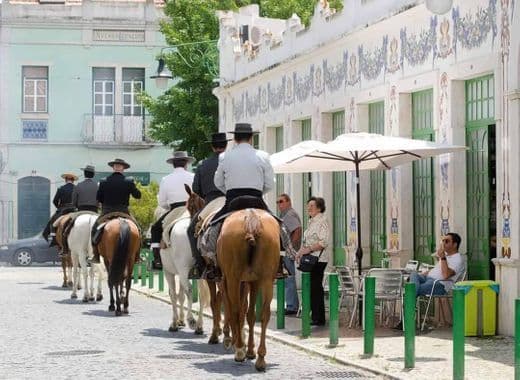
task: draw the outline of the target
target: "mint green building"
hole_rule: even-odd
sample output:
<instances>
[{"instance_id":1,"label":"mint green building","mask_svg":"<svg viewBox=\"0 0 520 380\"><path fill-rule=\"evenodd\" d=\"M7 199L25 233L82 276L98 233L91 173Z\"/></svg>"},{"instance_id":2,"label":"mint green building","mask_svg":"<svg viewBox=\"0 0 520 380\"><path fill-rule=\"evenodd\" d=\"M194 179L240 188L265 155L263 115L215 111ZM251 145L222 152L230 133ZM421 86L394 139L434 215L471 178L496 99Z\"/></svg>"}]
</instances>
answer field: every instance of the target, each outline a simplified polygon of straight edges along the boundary
<instances>
[{"instance_id":1,"label":"mint green building","mask_svg":"<svg viewBox=\"0 0 520 380\"><path fill-rule=\"evenodd\" d=\"M150 118L139 103L137 95L141 89L156 97L161 92L150 77L156 69L156 57L165 43L159 28L159 20L163 15L160 3L149 1L72 1L66 0L4 1L0 6L0 242L33 235L40 231L52 212L51 201L57 188L64 183L60 176L64 171L82 175L80 168L91 163L101 175L112 171L106 163L116 157L123 158L132 165L129 171L142 182L157 181L171 170L165 161L171 154L170 149L150 139L147 132Z\"/></svg>"}]
</instances>

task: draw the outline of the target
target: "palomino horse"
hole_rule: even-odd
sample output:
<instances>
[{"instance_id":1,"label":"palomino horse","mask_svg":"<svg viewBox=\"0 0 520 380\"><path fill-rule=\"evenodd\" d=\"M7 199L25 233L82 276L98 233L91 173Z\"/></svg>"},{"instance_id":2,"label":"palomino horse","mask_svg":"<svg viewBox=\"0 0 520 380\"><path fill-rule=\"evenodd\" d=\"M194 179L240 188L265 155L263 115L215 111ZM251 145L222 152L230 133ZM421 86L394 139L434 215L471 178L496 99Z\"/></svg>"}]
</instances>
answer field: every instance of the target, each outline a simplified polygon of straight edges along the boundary
<instances>
[{"instance_id":1,"label":"palomino horse","mask_svg":"<svg viewBox=\"0 0 520 380\"><path fill-rule=\"evenodd\" d=\"M212 312L213 322L213 326L211 335L208 341L208 344L219 344L219 337L224 331L224 347L227 349L231 347L230 327L226 318L224 318L224 329L221 328L221 308L223 299L222 294L221 286L214 281L206 281L210 294L210 304ZM192 219L204 206L204 200L199 195L192 191L189 186L184 186L189 196L187 203L187 209Z\"/></svg>"},{"instance_id":2,"label":"palomino horse","mask_svg":"<svg viewBox=\"0 0 520 380\"><path fill-rule=\"evenodd\" d=\"M133 267L140 250L141 238L139 230L135 223L129 219L119 217L108 221L105 226L103 234L97 246L100 254L103 257L105 265L108 271L108 284L110 292L110 300L109 311L115 311L115 315L119 316L123 313L128 315L129 297L129 293L132 279ZM114 289L115 287L116 298L114 303ZM121 303L125 307L121 311Z\"/></svg>"},{"instance_id":3,"label":"palomino horse","mask_svg":"<svg viewBox=\"0 0 520 380\"><path fill-rule=\"evenodd\" d=\"M266 343L265 345L266 330L270 317L270 305L273 293L273 282L276 276L279 260L280 245L279 228L279 223L269 212L257 209L245 209L233 213L225 219L217 244L217 260L223 274L223 284L225 301L225 313L232 329L232 342L235 348L235 361L243 362L246 358L255 359L254 342L255 304L257 293L261 291L261 334L257 360L254 365L258 371L265 371ZM246 353L243 331L246 309L249 328L249 337ZM247 297L249 293L249 306Z\"/></svg>"},{"instance_id":4,"label":"palomino horse","mask_svg":"<svg viewBox=\"0 0 520 380\"><path fill-rule=\"evenodd\" d=\"M103 297L102 292L102 281L105 273L104 264L92 264L89 271L87 264L87 258L93 255L90 236L93 225L99 215L92 213L82 213L76 218L73 226L70 231L68 238L68 245L70 249L73 268L73 280L74 284L71 298L77 299L77 291L80 279L79 280L80 268L84 283L84 291L83 302L94 301L101 301ZM94 292L95 272L98 276L97 283L97 291L96 298L94 298ZM90 280L90 288L89 285L89 278Z\"/></svg>"},{"instance_id":5,"label":"palomino horse","mask_svg":"<svg viewBox=\"0 0 520 380\"><path fill-rule=\"evenodd\" d=\"M188 301L187 310L187 318L190 329L195 330L195 334L203 334L203 311L205 307L209 306L209 290L203 281L197 281L199 293L199 311L197 321L193 318L192 311L192 286L188 278L188 274L192 265L192 259L190 243L187 234L187 230L191 220L187 212L181 218L174 222L173 227L166 226L167 229L171 228L169 235L169 239L170 245L166 248L161 250L161 257L164 273L168 283L171 302L173 313L172 322L168 330L173 332L178 331L179 326L184 326L184 302L186 296ZM179 293L176 292L176 286L175 275L179 275Z\"/></svg>"}]
</instances>

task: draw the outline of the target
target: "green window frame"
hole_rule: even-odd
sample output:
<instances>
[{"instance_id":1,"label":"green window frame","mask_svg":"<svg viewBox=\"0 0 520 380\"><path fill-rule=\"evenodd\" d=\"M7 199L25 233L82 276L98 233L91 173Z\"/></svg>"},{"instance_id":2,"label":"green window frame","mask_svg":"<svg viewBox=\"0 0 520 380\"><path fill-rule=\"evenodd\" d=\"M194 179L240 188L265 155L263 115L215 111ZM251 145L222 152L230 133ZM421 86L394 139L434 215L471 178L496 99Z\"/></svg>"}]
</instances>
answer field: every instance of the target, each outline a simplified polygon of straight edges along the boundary
<instances>
[{"instance_id":1,"label":"green window frame","mask_svg":"<svg viewBox=\"0 0 520 380\"><path fill-rule=\"evenodd\" d=\"M434 189L433 159L423 159L413 163L412 173L413 191L413 240L414 258L421 262L432 264L433 260L431 255L435 248ZM420 140L434 141L435 134L433 126L433 89L430 89L412 93L412 138Z\"/></svg>"},{"instance_id":2,"label":"green window frame","mask_svg":"<svg viewBox=\"0 0 520 380\"><path fill-rule=\"evenodd\" d=\"M347 191L347 187L346 172L333 172L332 180L333 188L333 264L337 266L345 265L346 260L344 248L343 248L346 244L347 222L346 223L347 213L346 197ZM332 113L332 136L334 139L345 132L345 112L342 111Z\"/></svg>"},{"instance_id":3,"label":"green window frame","mask_svg":"<svg viewBox=\"0 0 520 380\"><path fill-rule=\"evenodd\" d=\"M495 119L494 78L492 74L465 81L466 121L466 145L470 149L466 152L467 234L468 279L489 279L491 268L490 261L491 247L490 236L496 232L496 220L490 220L496 214L496 189L493 180L495 173L490 172L494 169L492 162L495 152Z\"/></svg>"},{"instance_id":4,"label":"green window frame","mask_svg":"<svg viewBox=\"0 0 520 380\"><path fill-rule=\"evenodd\" d=\"M387 238L386 225L386 173L383 171L370 171L370 257L372 266L381 266L381 261L385 254ZM384 124L385 120L384 113L384 101L369 104L368 108L369 118L369 132L372 133L384 134Z\"/></svg>"}]
</instances>

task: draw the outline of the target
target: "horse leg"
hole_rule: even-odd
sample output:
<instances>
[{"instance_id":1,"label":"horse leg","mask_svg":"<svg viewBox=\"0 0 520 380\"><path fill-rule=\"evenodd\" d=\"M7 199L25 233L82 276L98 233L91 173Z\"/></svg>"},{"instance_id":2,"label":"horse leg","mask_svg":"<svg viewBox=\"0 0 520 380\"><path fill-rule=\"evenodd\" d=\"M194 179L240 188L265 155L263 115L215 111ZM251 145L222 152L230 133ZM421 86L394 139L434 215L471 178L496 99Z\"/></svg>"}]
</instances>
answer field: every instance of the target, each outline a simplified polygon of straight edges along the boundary
<instances>
[{"instance_id":1,"label":"horse leg","mask_svg":"<svg viewBox=\"0 0 520 380\"><path fill-rule=\"evenodd\" d=\"M103 299L102 288L102 282L105 277L105 269L104 264L100 263L102 264L92 264L92 266L96 268L95 272L97 272L97 284L98 282L96 297L96 301L100 301Z\"/></svg>"},{"instance_id":2,"label":"horse leg","mask_svg":"<svg viewBox=\"0 0 520 380\"><path fill-rule=\"evenodd\" d=\"M272 281L268 280L263 280L261 290L262 295L261 332L260 343L258 349L258 357L255 363L255 368L259 371L265 371L266 367L265 357L266 353L266 346L265 342L267 326L270 318L270 304L272 299L273 293Z\"/></svg>"},{"instance_id":3,"label":"horse leg","mask_svg":"<svg viewBox=\"0 0 520 380\"><path fill-rule=\"evenodd\" d=\"M217 291L216 283L212 281L206 281L210 292L210 305L212 313L213 325L212 332L207 344L218 344L219 340L219 335L221 334L220 325L220 314L221 316L220 303L218 299L220 295Z\"/></svg>"},{"instance_id":4,"label":"horse leg","mask_svg":"<svg viewBox=\"0 0 520 380\"><path fill-rule=\"evenodd\" d=\"M128 314L129 312L128 307L129 309L129 290L130 292L132 278L131 277L127 277L125 280L125 287L126 293L125 291L123 314ZM129 273L132 273L132 271L129 271Z\"/></svg>"},{"instance_id":5,"label":"horse leg","mask_svg":"<svg viewBox=\"0 0 520 380\"><path fill-rule=\"evenodd\" d=\"M86 269L88 270L85 272L87 273L90 280L89 292L89 296L88 300L91 301L95 301L94 292L95 274L94 265L91 265L91 267ZM88 285L86 281L85 283L86 287Z\"/></svg>"},{"instance_id":6,"label":"horse leg","mask_svg":"<svg viewBox=\"0 0 520 380\"><path fill-rule=\"evenodd\" d=\"M208 295L206 287L202 280L197 280L196 285L197 283L199 298L199 311L194 333L197 335L202 335L203 333L203 316L204 308L207 304L208 301L207 298Z\"/></svg>"},{"instance_id":7,"label":"horse leg","mask_svg":"<svg viewBox=\"0 0 520 380\"><path fill-rule=\"evenodd\" d=\"M70 287L73 286L72 277L72 262L70 253L67 257L66 261L67 263L67 278L68 280L66 285Z\"/></svg>"},{"instance_id":8,"label":"horse leg","mask_svg":"<svg viewBox=\"0 0 520 380\"><path fill-rule=\"evenodd\" d=\"M67 269L65 256L61 258L61 263L63 274L63 280L62 287L66 288L67 286L68 288L67 282L68 284L67 277Z\"/></svg>"},{"instance_id":9,"label":"horse leg","mask_svg":"<svg viewBox=\"0 0 520 380\"><path fill-rule=\"evenodd\" d=\"M175 275L167 271L163 271L165 276L168 284L169 292L172 308L172 321L169 327L169 332L176 332L179 328L178 324L177 305L177 295L175 290L176 286L175 281Z\"/></svg>"},{"instance_id":10,"label":"horse leg","mask_svg":"<svg viewBox=\"0 0 520 380\"><path fill-rule=\"evenodd\" d=\"M251 284L250 287L249 301L249 305L247 311L247 318L249 330L248 337L248 346L246 356L249 359L255 359L256 357L254 346L254 328L256 316L255 313L255 308L257 293L257 284Z\"/></svg>"},{"instance_id":11,"label":"horse leg","mask_svg":"<svg viewBox=\"0 0 520 380\"><path fill-rule=\"evenodd\" d=\"M115 307L114 294L114 287L111 283L109 286L110 298L110 302L108 310L111 311L115 311Z\"/></svg>"},{"instance_id":12,"label":"horse leg","mask_svg":"<svg viewBox=\"0 0 520 380\"><path fill-rule=\"evenodd\" d=\"M242 312L241 285L239 280L230 277L223 279L225 292L224 295L226 299L228 313L225 314L229 315L235 351L235 361L242 362L246 359L246 352L245 345L242 338L241 323Z\"/></svg>"},{"instance_id":13,"label":"horse leg","mask_svg":"<svg viewBox=\"0 0 520 380\"><path fill-rule=\"evenodd\" d=\"M234 342L231 336L230 329L231 331L230 323L229 314L230 316L230 311L228 303L226 298L224 289L222 284L222 288L219 292L219 298L220 302L224 304L224 322L223 329L224 337L224 341L223 341L225 349L230 349ZM219 311L220 309L220 303L219 305Z\"/></svg>"},{"instance_id":14,"label":"horse leg","mask_svg":"<svg viewBox=\"0 0 520 380\"><path fill-rule=\"evenodd\" d=\"M116 307L115 314L116 316L120 316L122 314L121 307L121 293L123 289L123 285L122 283L118 283L115 287L116 297Z\"/></svg>"},{"instance_id":15,"label":"horse leg","mask_svg":"<svg viewBox=\"0 0 520 380\"><path fill-rule=\"evenodd\" d=\"M189 329L195 330L196 326L196 322L193 316L192 312L193 296L192 285L188 278L187 279L187 274L189 270L185 271L186 275L179 275L179 280L181 289L179 294L180 312L180 318L183 323L184 321L184 297L187 297L187 313L186 318L188 322Z\"/></svg>"},{"instance_id":16,"label":"horse leg","mask_svg":"<svg viewBox=\"0 0 520 380\"><path fill-rule=\"evenodd\" d=\"M82 301L84 302L88 302L90 297L90 294L88 284L88 269L86 261L84 258L83 254L78 255L74 255L73 261L73 265L75 261L79 262L79 263L81 267L81 272L83 279L84 295ZM75 281L74 286L75 288L77 285ZM79 285L79 280L78 283Z\"/></svg>"},{"instance_id":17,"label":"horse leg","mask_svg":"<svg viewBox=\"0 0 520 380\"><path fill-rule=\"evenodd\" d=\"M178 324L180 327L184 327L185 325L184 305L185 299L185 295L187 291L187 289L179 282L179 290L177 294L178 300L177 307L178 305Z\"/></svg>"},{"instance_id":18,"label":"horse leg","mask_svg":"<svg viewBox=\"0 0 520 380\"><path fill-rule=\"evenodd\" d=\"M78 263L76 258L72 260L73 262L73 283L72 290L71 299L77 299L77 286L79 282L79 277L78 279L79 273L79 263Z\"/></svg>"}]
</instances>

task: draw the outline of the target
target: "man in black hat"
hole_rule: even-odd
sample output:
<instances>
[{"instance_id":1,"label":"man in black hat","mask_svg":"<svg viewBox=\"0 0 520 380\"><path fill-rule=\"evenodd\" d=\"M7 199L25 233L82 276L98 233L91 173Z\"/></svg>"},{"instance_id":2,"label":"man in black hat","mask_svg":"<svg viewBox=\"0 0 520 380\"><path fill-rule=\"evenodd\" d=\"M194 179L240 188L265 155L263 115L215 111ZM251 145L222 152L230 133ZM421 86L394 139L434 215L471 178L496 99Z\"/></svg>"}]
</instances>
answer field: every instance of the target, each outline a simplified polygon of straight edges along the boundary
<instances>
[{"instance_id":1,"label":"man in black hat","mask_svg":"<svg viewBox=\"0 0 520 380\"><path fill-rule=\"evenodd\" d=\"M71 173L65 173L60 176L67 182L63 186L59 187L53 199L53 203L56 208L56 212L54 214L48 222L42 234L44 238L48 241L49 235L51 238L50 246L56 245L55 234L53 223L61 216L67 213L74 211L74 208L72 204L72 195L74 188L74 182L78 177Z\"/></svg>"},{"instance_id":2,"label":"man in black hat","mask_svg":"<svg viewBox=\"0 0 520 380\"><path fill-rule=\"evenodd\" d=\"M162 265L160 255L160 243L163 231L163 219L176 209L182 213L181 207L185 207L188 196L185 189L185 185L191 186L195 175L187 170L188 164L193 161L193 157L189 156L186 151L176 151L166 162L172 164L174 169L172 173L162 178L159 189L158 197L159 205L164 209L169 209L169 211L163 214L151 227L151 246L154 257L153 265L154 269L161 269Z\"/></svg>"},{"instance_id":3,"label":"man in black hat","mask_svg":"<svg viewBox=\"0 0 520 380\"><path fill-rule=\"evenodd\" d=\"M141 193L134 183L133 178L124 176L123 172L131 166L122 159L117 158L107 164L112 167L113 173L105 179L101 180L97 192L96 199L102 206L101 216L97 220L92 229L92 241L94 253L93 263L99 263L99 253L97 249L97 245L101 236L102 230L97 230L97 226L114 216L118 216L118 214L122 214L128 217L138 225L136 220L130 214L128 208L130 195L136 199L141 199Z\"/></svg>"},{"instance_id":4,"label":"man in black hat","mask_svg":"<svg viewBox=\"0 0 520 380\"><path fill-rule=\"evenodd\" d=\"M210 142L213 154L198 165L193 182L192 190L204 199L206 207L213 201L220 197L224 197L225 194L215 186L214 180L214 176L218 166L220 153L223 153L226 149L229 139L227 139L225 133L213 133ZM195 235L195 228L202 210L199 213L193 216L192 221L187 231L195 264L190 271L188 277L191 279L199 279L205 267L205 263L197 247L197 241Z\"/></svg>"},{"instance_id":5,"label":"man in black hat","mask_svg":"<svg viewBox=\"0 0 520 380\"><path fill-rule=\"evenodd\" d=\"M80 169L83 170L85 179L77 184L72 194L72 203L75 208L79 211L89 211L97 213L98 209L97 195L98 185L93 179L95 172L95 167L91 165L87 165L83 168Z\"/></svg>"}]
</instances>

